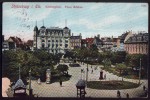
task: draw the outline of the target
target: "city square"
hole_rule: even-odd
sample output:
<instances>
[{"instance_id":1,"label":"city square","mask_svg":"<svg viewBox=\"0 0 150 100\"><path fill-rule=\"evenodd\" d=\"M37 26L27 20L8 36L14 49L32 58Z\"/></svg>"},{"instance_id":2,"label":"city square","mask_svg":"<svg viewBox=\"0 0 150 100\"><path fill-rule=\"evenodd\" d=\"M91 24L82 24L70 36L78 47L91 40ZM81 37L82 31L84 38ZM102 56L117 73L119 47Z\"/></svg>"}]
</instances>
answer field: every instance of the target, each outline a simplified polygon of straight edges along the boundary
<instances>
[{"instance_id":1,"label":"city square","mask_svg":"<svg viewBox=\"0 0 150 100\"><path fill-rule=\"evenodd\" d=\"M90 3L92 4L84 3L44 3L42 4L38 2L34 3L27 2L22 3L16 2L13 3L7 2L3 4L3 19L4 25L2 37L2 97L17 97L38 98L42 97L55 98L148 98L148 92L149 54L149 47L148 18L148 5L145 3L131 4L133 3L113 3Z\"/></svg>"},{"instance_id":2,"label":"city square","mask_svg":"<svg viewBox=\"0 0 150 100\"><path fill-rule=\"evenodd\" d=\"M82 65L80 66L82 67L69 67L69 69L68 73L73 76L71 78L71 79L62 83L62 88L59 83L59 82L52 83L50 84L46 84L46 82L41 82L41 84L38 84L37 80L32 80L31 82L31 86L33 90L33 95L36 97L71 97L77 97L77 91L76 84L81 78L84 80L86 80L86 76L85 73L81 73L81 69L82 69L86 70L87 66L86 64ZM117 90L115 90L95 89L87 88L86 86L86 92L85 97L92 98L116 98L117 96ZM104 74L108 75L107 76L106 80L99 80L100 73L102 65L92 65L93 69L95 67L99 67L92 73L91 74L92 69L90 64L89 67L89 72L88 81L105 81L110 80L108 81L115 80L121 80L122 82L122 77L117 76L113 74L103 70ZM123 98L127 98L126 95L128 93L131 99L132 98L137 98L144 94L143 87L144 86L148 87L148 80L141 80L141 82L140 86L136 88L126 89L120 89L122 99ZM137 83L138 85L139 80L137 79L128 79L124 78L124 81L128 81L130 82ZM69 66L69 63L65 63L65 64ZM28 87L30 86L27 86L28 90L29 89Z\"/></svg>"}]
</instances>

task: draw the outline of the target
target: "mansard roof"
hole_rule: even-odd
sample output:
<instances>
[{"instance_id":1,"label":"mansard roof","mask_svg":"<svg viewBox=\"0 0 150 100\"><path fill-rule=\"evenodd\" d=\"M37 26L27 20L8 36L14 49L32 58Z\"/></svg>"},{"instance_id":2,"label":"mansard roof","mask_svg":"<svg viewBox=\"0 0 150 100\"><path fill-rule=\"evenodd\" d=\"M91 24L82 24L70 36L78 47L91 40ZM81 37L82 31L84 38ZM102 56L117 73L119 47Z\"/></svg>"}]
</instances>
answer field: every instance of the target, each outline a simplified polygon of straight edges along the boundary
<instances>
[{"instance_id":1,"label":"mansard roof","mask_svg":"<svg viewBox=\"0 0 150 100\"><path fill-rule=\"evenodd\" d=\"M12 37L8 38L14 40L12 41L18 44L22 44L22 40L18 37Z\"/></svg>"},{"instance_id":2,"label":"mansard roof","mask_svg":"<svg viewBox=\"0 0 150 100\"><path fill-rule=\"evenodd\" d=\"M125 43L135 43L148 42L148 35L150 34L146 33L138 33L140 34L135 34L126 41Z\"/></svg>"},{"instance_id":3,"label":"mansard roof","mask_svg":"<svg viewBox=\"0 0 150 100\"><path fill-rule=\"evenodd\" d=\"M64 29L70 29L68 27L64 27Z\"/></svg>"},{"instance_id":4,"label":"mansard roof","mask_svg":"<svg viewBox=\"0 0 150 100\"><path fill-rule=\"evenodd\" d=\"M81 36L71 36L70 39L81 39Z\"/></svg>"},{"instance_id":5,"label":"mansard roof","mask_svg":"<svg viewBox=\"0 0 150 100\"><path fill-rule=\"evenodd\" d=\"M44 26L40 27L43 28L47 28Z\"/></svg>"},{"instance_id":6,"label":"mansard roof","mask_svg":"<svg viewBox=\"0 0 150 100\"><path fill-rule=\"evenodd\" d=\"M100 39L104 42L112 42L112 39L109 37L105 37Z\"/></svg>"}]
</instances>

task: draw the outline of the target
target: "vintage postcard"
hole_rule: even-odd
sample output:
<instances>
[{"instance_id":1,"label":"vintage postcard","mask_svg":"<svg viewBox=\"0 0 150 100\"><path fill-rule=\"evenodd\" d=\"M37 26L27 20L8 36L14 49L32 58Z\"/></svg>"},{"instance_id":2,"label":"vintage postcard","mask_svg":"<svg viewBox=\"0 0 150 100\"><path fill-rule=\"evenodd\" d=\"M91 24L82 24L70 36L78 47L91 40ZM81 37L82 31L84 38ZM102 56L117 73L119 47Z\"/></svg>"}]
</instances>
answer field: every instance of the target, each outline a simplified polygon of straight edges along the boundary
<instances>
[{"instance_id":1,"label":"vintage postcard","mask_svg":"<svg viewBox=\"0 0 150 100\"><path fill-rule=\"evenodd\" d=\"M3 2L2 7L2 97L31 97L38 98L42 97L55 98L63 97L84 98L148 98L148 50L149 46L148 43L149 39L148 26L148 3L114 3L94 2L90 3L68 2L67 3L61 2Z\"/></svg>"}]
</instances>

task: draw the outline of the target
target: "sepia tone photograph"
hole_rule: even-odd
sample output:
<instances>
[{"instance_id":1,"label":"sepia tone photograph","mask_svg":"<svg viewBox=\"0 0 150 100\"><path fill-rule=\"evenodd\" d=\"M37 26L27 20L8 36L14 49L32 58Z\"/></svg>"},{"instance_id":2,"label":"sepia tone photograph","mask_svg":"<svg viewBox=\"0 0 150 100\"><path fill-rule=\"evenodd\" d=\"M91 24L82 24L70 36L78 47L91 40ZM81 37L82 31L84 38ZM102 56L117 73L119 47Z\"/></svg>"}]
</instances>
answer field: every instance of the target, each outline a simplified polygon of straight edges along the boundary
<instances>
[{"instance_id":1,"label":"sepia tone photograph","mask_svg":"<svg viewBox=\"0 0 150 100\"><path fill-rule=\"evenodd\" d=\"M14 98L18 97L27 98L38 98L42 97L55 98L148 98L148 65L149 51L148 14L148 3L116 3L94 2L90 3L70 2L65 3L63 2L3 2L2 7L2 97L6 98L10 97Z\"/></svg>"}]
</instances>

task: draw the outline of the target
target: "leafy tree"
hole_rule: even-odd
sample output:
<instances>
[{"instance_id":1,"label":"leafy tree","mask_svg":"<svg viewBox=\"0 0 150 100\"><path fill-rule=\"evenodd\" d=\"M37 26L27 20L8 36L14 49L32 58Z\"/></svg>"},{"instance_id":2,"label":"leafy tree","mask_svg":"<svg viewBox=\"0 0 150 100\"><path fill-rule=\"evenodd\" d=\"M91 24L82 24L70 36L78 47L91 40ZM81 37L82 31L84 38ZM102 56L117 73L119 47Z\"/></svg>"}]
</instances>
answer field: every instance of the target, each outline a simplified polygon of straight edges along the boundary
<instances>
[{"instance_id":1,"label":"leafy tree","mask_svg":"<svg viewBox=\"0 0 150 100\"><path fill-rule=\"evenodd\" d=\"M103 62L104 67L111 67L111 63L110 59L104 59Z\"/></svg>"},{"instance_id":2,"label":"leafy tree","mask_svg":"<svg viewBox=\"0 0 150 100\"><path fill-rule=\"evenodd\" d=\"M122 72L123 71L127 69L127 66L125 64L121 63L120 63L116 65L116 69L118 69L121 76Z\"/></svg>"},{"instance_id":3,"label":"leafy tree","mask_svg":"<svg viewBox=\"0 0 150 100\"><path fill-rule=\"evenodd\" d=\"M113 52L112 55L111 60L113 64L118 63L120 63L125 62L126 54L128 54L124 51L116 51L118 52Z\"/></svg>"},{"instance_id":4,"label":"leafy tree","mask_svg":"<svg viewBox=\"0 0 150 100\"><path fill-rule=\"evenodd\" d=\"M69 69L67 65L61 64L59 64L56 69L61 73L65 74L63 73L67 72L68 74L68 69Z\"/></svg>"}]
</instances>

